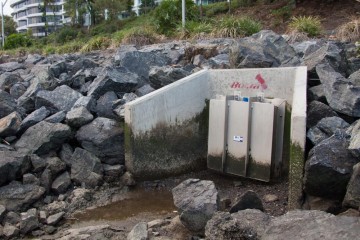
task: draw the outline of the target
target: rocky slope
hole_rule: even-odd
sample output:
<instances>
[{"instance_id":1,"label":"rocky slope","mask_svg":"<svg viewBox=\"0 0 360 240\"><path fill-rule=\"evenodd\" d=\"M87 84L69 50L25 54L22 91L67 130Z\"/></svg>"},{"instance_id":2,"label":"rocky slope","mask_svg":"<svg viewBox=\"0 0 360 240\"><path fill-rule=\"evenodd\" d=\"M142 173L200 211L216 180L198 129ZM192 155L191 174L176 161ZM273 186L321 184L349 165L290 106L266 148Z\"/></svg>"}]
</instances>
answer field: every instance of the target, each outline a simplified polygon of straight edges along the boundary
<instances>
[{"instance_id":1,"label":"rocky slope","mask_svg":"<svg viewBox=\"0 0 360 240\"><path fill-rule=\"evenodd\" d=\"M360 202L359 187L360 136L360 62L354 44L320 40L314 40L289 44L285 38L270 31L263 31L251 37L240 39L219 39L205 40L194 43L180 41L141 47L123 46L116 51L96 52L84 55L76 54L43 56L35 55L0 64L0 236L7 239L25 235L38 236L47 233L53 233L62 222L63 217L75 209L86 206L92 195L100 187L115 186L120 187L135 183L124 167L123 130L124 104L184 77L203 68L233 68L294 66L307 65L309 73L308 110L308 144L311 148L305 168L304 188L306 199L305 208L319 209L336 213L343 207L359 208Z\"/></svg>"}]
</instances>

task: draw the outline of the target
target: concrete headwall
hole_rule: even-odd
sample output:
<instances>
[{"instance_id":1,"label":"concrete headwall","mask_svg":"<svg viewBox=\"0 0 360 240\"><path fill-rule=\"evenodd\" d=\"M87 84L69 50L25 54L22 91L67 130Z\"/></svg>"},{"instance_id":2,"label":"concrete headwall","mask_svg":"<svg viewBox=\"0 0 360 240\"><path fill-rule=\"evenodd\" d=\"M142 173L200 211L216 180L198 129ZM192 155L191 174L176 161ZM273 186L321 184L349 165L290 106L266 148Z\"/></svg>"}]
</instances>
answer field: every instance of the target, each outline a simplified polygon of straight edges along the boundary
<instances>
[{"instance_id":1,"label":"concrete headwall","mask_svg":"<svg viewBox=\"0 0 360 240\"><path fill-rule=\"evenodd\" d=\"M304 160L306 125L306 91L307 71L306 67L292 67L288 68L250 69L218 70L204 70L178 81L127 104L125 108L125 150L126 166L136 177L144 179L151 179L174 175L198 168L206 168L208 124L208 109L207 101L219 95L231 95L239 91L244 96L254 97L259 93L263 93L265 97L274 98L283 98L287 100L288 107L285 121L284 146L284 157L290 162L289 171L290 184L289 197L289 208L296 208L302 191L302 175Z\"/></svg>"}]
</instances>

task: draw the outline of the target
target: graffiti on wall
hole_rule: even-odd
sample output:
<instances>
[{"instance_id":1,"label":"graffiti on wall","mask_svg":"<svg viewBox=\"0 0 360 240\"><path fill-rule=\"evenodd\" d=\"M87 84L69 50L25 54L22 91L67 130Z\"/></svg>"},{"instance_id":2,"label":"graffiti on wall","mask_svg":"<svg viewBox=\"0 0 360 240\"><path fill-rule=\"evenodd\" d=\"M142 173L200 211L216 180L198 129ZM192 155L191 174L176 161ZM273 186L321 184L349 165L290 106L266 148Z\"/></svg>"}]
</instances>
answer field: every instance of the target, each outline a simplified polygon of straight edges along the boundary
<instances>
[{"instance_id":1,"label":"graffiti on wall","mask_svg":"<svg viewBox=\"0 0 360 240\"><path fill-rule=\"evenodd\" d=\"M266 90L268 87L265 80L261 75L262 74L257 74L255 78L256 81L257 79L257 83L254 83L250 84L238 82L236 81L231 83L230 87L234 89L257 89Z\"/></svg>"}]
</instances>

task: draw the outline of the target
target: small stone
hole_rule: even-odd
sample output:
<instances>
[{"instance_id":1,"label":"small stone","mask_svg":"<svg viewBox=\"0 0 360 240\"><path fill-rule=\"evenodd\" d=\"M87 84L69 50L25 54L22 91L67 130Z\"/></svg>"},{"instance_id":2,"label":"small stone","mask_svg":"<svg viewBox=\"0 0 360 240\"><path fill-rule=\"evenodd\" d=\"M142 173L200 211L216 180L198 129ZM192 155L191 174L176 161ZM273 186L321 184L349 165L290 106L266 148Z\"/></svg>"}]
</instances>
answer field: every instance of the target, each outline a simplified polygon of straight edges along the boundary
<instances>
[{"instance_id":1,"label":"small stone","mask_svg":"<svg viewBox=\"0 0 360 240\"><path fill-rule=\"evenodd\" d=\"M60 194L58 198L58 201L63 201L67 198L66 197L64 194Z\"/></svg>"},{"instance_id":2,"label":"small stone","mask_svg":"<svg viewBox=\"0 0 360 240\"><path fill-rule=\"evenodd\" d=\"M336 216L340 216L355 217L360 217L360 213L359 211L355 209L350 208L344 212L341 213Z\"/></svg>"},{"instance_id":3,"label":"small stone","mask_svg":"<svg viewBox=\"0 0 360 240\"><path fill-rule=\"evenodd\" d=\"M135 186L136 184L136 182L133 176L130 172L125 172L121 177L120 181L125 185L128 186Z\"/></svg>"},{"instance_id":4,"label":"small stone","mask_svg":"<svg viewBox=\"0 0 360 240\"><path fill-rule=\"evenodd\" d=\"M40 181L37 177L30 173L26 173L28 174L24 174L23 177L23 184L31 184L40 185Z\"/></svg>"},{"instance_id":5,"label":"small stone","mask_svg":"<svg viewBox=\"0 0 360 240\"><path fill-rule=\"evenodd\" d=\"M48 225L55 225L62 219L65 214L65 212L59 212L59 213L49 216L46 221Z\"/></svg>"},{"instance_id":6,"label":"small stone","mask_svg":"<svg viewBox=\"0 0 360 240\"><path fill-rule=\"evenodd\" d=\"M266 203L278 201L279 198L277 198L279 197L273 194L268 194L264 196L264 202Z\"/></svg>"},{"instance_id":7,"label":"small stone","mask_svg":"<svg viewBox=\"0 0 360 240\"><path fill-rule=\"evenodd\" d=\"M57 228L53 226L47 226L49 225L45 226L43 230L48 234L53 234L57 229Z\"/></svg>"},{"instance_id":8,"label":"small stone","mask_svg":"<svg viewBox=\"0 0 360 240\"><path fill-rule=\"evenodd\" d=\"M151 221L147 223L148 229L154 228L158 228L163 226L169 223L167 220L161 219L158 219Z\"/></svg>"},{"instance_id":9,"label":"small stone","mask_svg":"<svg viewBox=\"0 0 360 240\"><path fill-rule=\"evenodd\" d=\"M14 225L18 224L19 223L21 219L19 214L15 212L11 211L7 213L5 217L4 222Z\"/></svg>"},{"instance_id":10,"label":"small stone","mask_svg":"<svg viewBox=\"0 0 360 240\"><path fill-rule=\"evenodd\" d=\"M46 211L40 211L39 214L39 218L40 222L45 223L47 219L47 215Z\"/></svg>"},{"instance_id":11,"label":"small stone","mask_svg":"<svg viewBox=\"0 0 360 240\"><path fill-rule=\"evenodd\" d=\"M0 223L2 221L5 216L6 212L6 210L5 206L1 205L0 206Z\"/></svg>"},{"instance_id":12,"label":"small stone","mask_svg":"<svg viewBox=\"0 0 360 240\"><path fill-rule=\"evenodd\" d=\"M241 210L250 209L257 209L263 211L264 211L263 205L261 200L257 194L253 191L250 190L241 195L234 205L231 207L230 212L231 213L237 212Z\"/></svg>"},{"instance_id":13,"label":"small stone","mask_svg":"<svg viewBox=\"0 0 360 240\"><path fill-rule=\"evenodd\" d=\"M240 181L234 181L234 186L237 187L243 186L243 183Z\"/></svg>"},{"instance_id":14,"label":"small stone","mask_svg":"<svg viewBox=\"0 0 360 240\"><path fill-rule=\"evenodd\" d=\"M148 238L147 223L145 222L141 222L137 224L136 224L129 234L128 233L127 240L147 240Z\"/></svg>"},{"instance_id":15,"label":"small stone","mask_svg":"<svg viewBox=\"0 0 360 240\"><path fill-rule=\"evenodd\" d=\"M11 225L5 225L3 229L3 235L8 239L14 238L18 236L20 231L19 230L19 229Z\"/></svg>"},{"instance_id":16,"label":"small stone","mask_svg":"<svg viewBox=\"0 0 360 240\"><path fill-rule=\"evenodd\" d=\"M221 200L220 198L219 209L219 210L223 211L227 209L231 204L231 199L229 198L222 198Z\"/></svg>"},{"instance_id":17,"label":"small stone","mask_svg":"<svg viewBox=\"0 0 360 240\"><path fill-rule=\"evenodd\" d=\"M35 237L39 237L46 234L45 233L43 230L34 230L36 231L32 231L31 235Z\"/></svg>"},{"instance_id":18,"label":"small stone","mask_svg":"<svg viewBox=\"0 0 360 240\"><path fill-rule=\"evenodd\" d=\"M21 233L26 234L38 228L39 227L39 223L37 215L37 210L34 208L33 208L24 213L21 213L21 217L20 228Z\"/></svg>"}]
</instances>

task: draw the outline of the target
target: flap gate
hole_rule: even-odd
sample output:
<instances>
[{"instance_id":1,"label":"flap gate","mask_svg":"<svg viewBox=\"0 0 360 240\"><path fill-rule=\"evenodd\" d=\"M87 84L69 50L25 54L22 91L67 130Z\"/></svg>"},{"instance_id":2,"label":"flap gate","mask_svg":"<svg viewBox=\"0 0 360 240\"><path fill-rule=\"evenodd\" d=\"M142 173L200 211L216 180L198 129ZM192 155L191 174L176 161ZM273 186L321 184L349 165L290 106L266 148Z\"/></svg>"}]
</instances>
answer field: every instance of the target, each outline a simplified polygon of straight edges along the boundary
<instances>
[{"instance_id":1,"label":"flap gate","mask_svg":"<svg viewBox=\"0 0 360 240\"><path fill-rule=\"evenodd\" d=\"M210 100L209 126L208 147L208 168L225 173L259 180L267 182L279 176L282 162L282 151L285 115L285 100L280 99L276 99L257 101L259 98L242 98L242 101L233 99L233 97L224 97L221 99L214 99Z\"/></svg>"}]
</instances>

